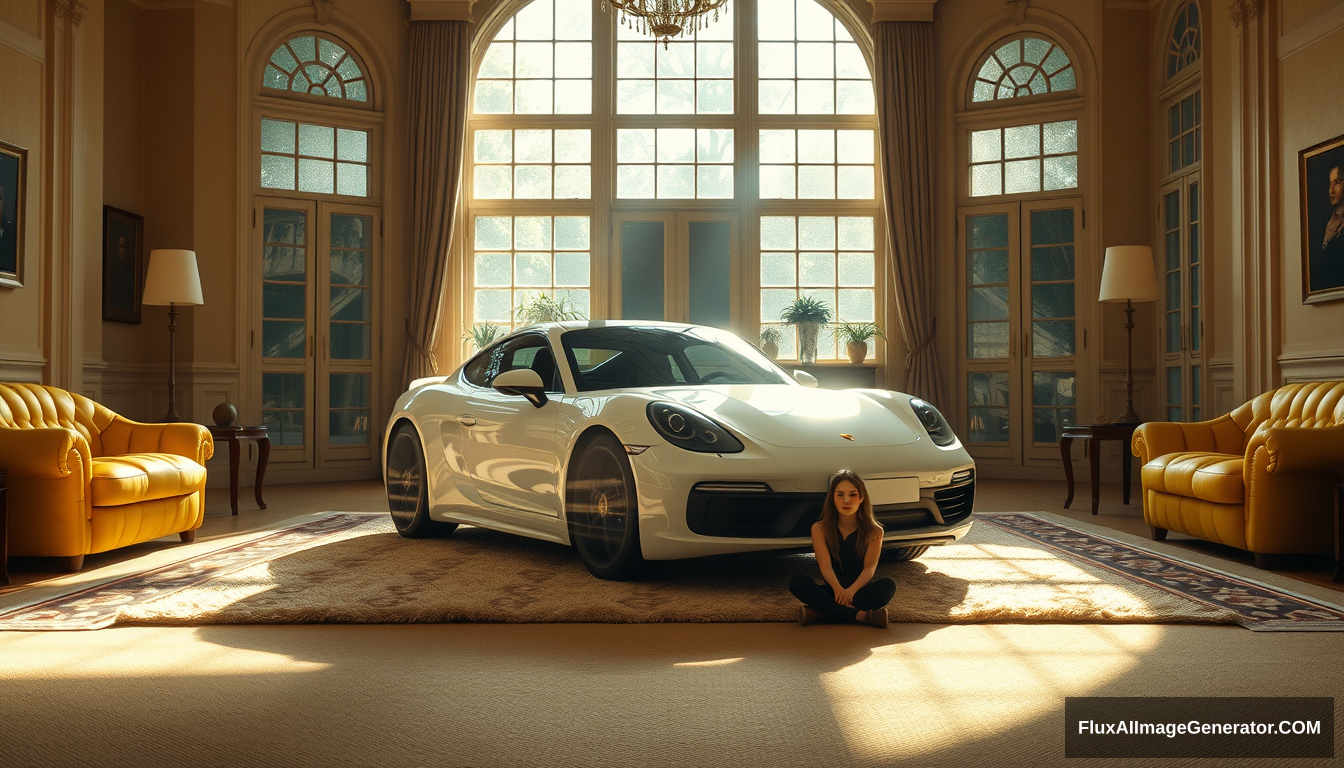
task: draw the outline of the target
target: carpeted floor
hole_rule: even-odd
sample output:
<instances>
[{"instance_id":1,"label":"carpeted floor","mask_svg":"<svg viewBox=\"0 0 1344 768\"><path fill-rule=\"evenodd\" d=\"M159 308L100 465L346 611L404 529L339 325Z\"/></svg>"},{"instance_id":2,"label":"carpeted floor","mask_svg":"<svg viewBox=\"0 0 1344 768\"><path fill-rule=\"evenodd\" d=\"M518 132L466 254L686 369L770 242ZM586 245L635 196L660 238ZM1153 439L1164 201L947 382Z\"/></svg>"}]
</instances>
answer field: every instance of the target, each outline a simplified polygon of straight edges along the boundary
<instances>
[{"instance_id":1,"label":"carpeted floor","mask_svg":"<svg viewBox=\"0 0 1344 768\"><path fill-rule=\"evenodd\" d=\"M395 534L386 515L332 513L180 562L0 610L0 629L94 629L114 624L183 625L270 623L603 622L608 623L793 621L798 603L782 588L791 573L817 571L810 555L764 553L663 563L657 578L631 583L604 582L588 576L569 548L466 526L445 540L406 540ZM898 592L890 607L892 621L935 623L1030 622L1073 623L1237 623L1256 629L1344 630L1342 609L1201 567L1033 515L1019 513L983 515L962 542L932 549L916 562L884 563L878 572L898 581Z\"/></svg>"}]
</instances>

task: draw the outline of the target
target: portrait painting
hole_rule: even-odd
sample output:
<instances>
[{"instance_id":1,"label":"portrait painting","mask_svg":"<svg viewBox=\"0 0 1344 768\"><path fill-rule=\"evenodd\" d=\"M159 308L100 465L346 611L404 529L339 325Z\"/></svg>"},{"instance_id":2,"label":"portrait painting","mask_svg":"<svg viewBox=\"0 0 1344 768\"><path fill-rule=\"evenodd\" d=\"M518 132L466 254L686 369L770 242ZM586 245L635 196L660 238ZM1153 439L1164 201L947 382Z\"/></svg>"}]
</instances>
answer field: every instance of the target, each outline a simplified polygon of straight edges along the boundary
<instances>
[{"instance_id":1,"label":"portrait painting","mask_svg":"<svg viewBox=\"0 0 1344 768\"><path fill-rule=\"evenodd\" d=\"M143 261L143 216L104 205L103 252L103 319L131 323L140 323L144 272Z\"/></svg>"},{"instance_id":2,"label":"portrait painting","mask_svg":"<svg viewBox=\"0 0 1344 768\"><path fill-rule=\"evenodd\" d=\"M0 140L0 287L19 288L23 286L25 205L26 197L26 170L27 150Z\"/></svg>"},{"instance_id":3,"label":"portrait painting","mask_svg":"<svg viewBox=\"0 0 1344 768\"><path fill-rule=\"evenodd\" d=\"M1302 275L1304 304L1344 299L1344 134L1299 152L1300 164L1302 239Z\"/></svg>"}]
</instances>

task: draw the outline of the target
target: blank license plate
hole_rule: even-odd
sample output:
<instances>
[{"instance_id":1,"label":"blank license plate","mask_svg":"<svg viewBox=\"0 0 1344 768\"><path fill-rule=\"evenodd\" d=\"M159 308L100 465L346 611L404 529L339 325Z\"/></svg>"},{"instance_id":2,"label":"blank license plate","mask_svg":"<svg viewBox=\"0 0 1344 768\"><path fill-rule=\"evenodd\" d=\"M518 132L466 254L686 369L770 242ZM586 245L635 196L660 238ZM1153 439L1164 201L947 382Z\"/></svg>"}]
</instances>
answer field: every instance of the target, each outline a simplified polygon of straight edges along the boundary
<instances>
[{"instance_id":1,"label":"blank license plate","mask_svg":"<svg viewBox=\"0 0 1344 768\"><path fill-rule=\"evenodd\" d=\"M876 506L901 503L917 502L920 498L918 478L893 478L891 479L874 479L865 481L872 505Z\"/></svg>"}]
</instances>

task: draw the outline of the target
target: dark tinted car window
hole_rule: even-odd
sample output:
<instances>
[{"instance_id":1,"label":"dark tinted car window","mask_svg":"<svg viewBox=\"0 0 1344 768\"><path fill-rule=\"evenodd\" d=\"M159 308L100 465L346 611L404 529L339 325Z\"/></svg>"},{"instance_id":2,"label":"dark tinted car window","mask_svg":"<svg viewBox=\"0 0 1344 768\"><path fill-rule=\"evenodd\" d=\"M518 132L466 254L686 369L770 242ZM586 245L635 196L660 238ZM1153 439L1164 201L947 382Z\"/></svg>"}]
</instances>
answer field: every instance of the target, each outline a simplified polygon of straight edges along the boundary
<instances>
[{"instance_id":1,"label":"dark tinted car window","mask_svg":"<svg viewBox=\"0 0 1344 768\"><path fill-rule=\"evenodd\" d=\"M542 336L529 334L497 344L483 352L463 367L463 378L472 385L488 389L495 377L502 373L512 370L526 368L536 371L551 392L563 392L561 381L548 340Z\"/></svg>"},{"instance_id":2,"label":"dark tinted car window","mask_svg":"<svg viewBox=\"0 0 1344 768\"><path fill-rule=\"evenodd\" d=\"M732 335L719 333L707 328L694 328L683 331L654 327L623 326L579 329L567 332L561 338L562 346L573 370L578 391L695 384L794 384L792 377L759 351Z\"/></svg>"}]
</instances>

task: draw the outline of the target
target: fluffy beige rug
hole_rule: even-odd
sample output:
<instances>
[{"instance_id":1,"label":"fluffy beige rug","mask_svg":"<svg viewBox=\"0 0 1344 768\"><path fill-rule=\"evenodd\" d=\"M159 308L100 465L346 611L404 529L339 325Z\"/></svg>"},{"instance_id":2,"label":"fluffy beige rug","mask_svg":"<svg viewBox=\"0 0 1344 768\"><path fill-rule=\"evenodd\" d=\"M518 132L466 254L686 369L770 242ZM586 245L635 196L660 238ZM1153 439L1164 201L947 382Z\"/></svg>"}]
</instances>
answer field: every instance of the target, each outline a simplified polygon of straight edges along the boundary
<instances>
[{"instance_id":1,"label":"fluffy beige rug","mask_svg":"<svg viewBox=\"0 0 1344 768\"><path fill-rule=\"evenodd\" d=\"M590 577L569 548L465 526L446 539L409 540L399 537L383 515L268 558L220 572L184 588L119 606L116 623L169 625L178 624L341 622L351 623L450 622L666 622L787 621L796 619L798 604L784 586L794 571L816 574L815 561L808 555L757 554L667 562L654 580L630 583L605 582ZM1235 623L1234 613L1138 583L1079 560L1063 556L1027 538L981 523L960 543L932 549L917 561L881 565L878 574L894 577L899 587L890 608L892 621L941 623L1006 622Z\"/></svg>"}]
</instances>

